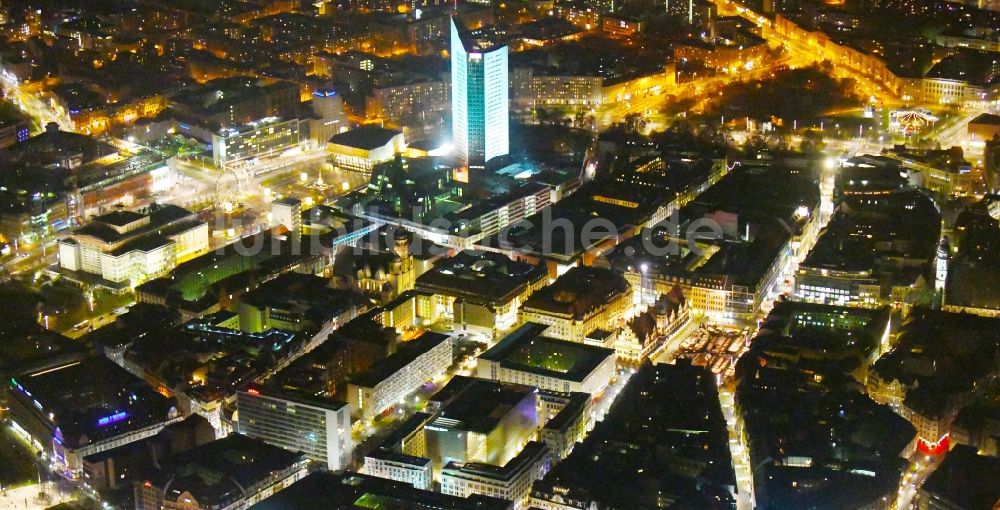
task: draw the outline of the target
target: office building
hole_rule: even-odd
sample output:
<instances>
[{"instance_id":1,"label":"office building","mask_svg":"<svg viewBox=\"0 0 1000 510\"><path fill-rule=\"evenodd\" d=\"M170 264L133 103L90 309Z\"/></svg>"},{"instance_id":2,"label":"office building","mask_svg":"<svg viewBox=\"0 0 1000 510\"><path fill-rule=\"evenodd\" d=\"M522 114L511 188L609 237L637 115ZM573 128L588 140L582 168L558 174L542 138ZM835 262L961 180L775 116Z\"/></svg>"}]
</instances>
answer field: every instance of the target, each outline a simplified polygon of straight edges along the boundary
<instances>
[{"instance_id":1,"label":"office building","mask_svg":"<svg viewBox=\"0 0 1000 510\"><path fill-rule=\"evenodd\" d=\"M416 339L401 344L397 351L351 379L347 387L347 396L352 414L365 421L371 420L381 413L397 404L423 384L446 371L452 363L452 338L439 333L427 332Z\"/></svg>"},{"instance_id":2,"label":"office building","mask_svg":"<svg viewBox=\"0 0 1000 510\"><path fill-rule=\"evenodd\" d=\"M174 205L156 205L147 212L143 213L120 210L95 217L92 222L76 230L68 237L58 242L60 267L69 277L74 277L74 273L86 273L96 275L113 288L118 289L166 274L179 263L209 250L208 225L197 219L195 214Z\"/></svg>"},{"instance_id":3,"label":"office building","mask_svg":"<svg viewBox=\"0 0 1000 510\"><path fill-rule=\"evenodd\" d=\"M402 132L384 128L374 125L365 125L335 135L330 138L326 145L327 152L331 154L333 163L342 170L370 174L377 163L389 161L406 150L406 145Z\"/></svg>"},{"instance_id":4,"label":"office building","mask_svg":"<svg viewBox=\"0 0 1000 510\"><path fill-rule=\"evenodd\" d=\"M467 497L476 494L500 498L513 501L516 508L527 508L527 503L533 482L541 478L548 472L550 464L547 446L543 443L533 441L528 443L517 456L501 466L475 462L463 463L452 461L443 468L441 476L441 493L449 495Z\"/></svg>"},{"instance_id":5,"label":"office building","mask_svg":"<svg viewBox=\"0 0 1000 510\"><path fill-rule=\"evenodd\" d=\"M267 117L235 127L226 127L212 135L213 163L220 168L224 168L229 164L258 158L279 156L286 151L298 147L303 140L300 131L300 123L299 119L284 120L274 117Z\"/></svg>"},{"instance_id":6,"label":"office building","mask_svg":"<svg viewBox=\"0 0 1000 510\"><path fill-rule=\"evenodd\" d=\"M521 307L520 322L534 322L551 326L544 334L553 338L583 343L588 336L597 330L613 331L619 327L632 298L631 288L625 278L609 270L591 267L574 267L559 277L555 282L532 295Z\"/></svg>"},{"instance_id":7,"label":"office building","mask_svg":"<svg viewBox=\"0 0 1000 510\"><path fill-rule=\"evenodd\" d=\"M253 506L251 510L314 510L320 505L326 508L397 508L411 510L514 510L513 503L497 498L475 495L467 499L419 489L409 484L362 474L352 473L337 474L326 472L315 472L287 489Z\"/></svg>"},{"instance_id":8,"label":"office building","mask_svg":"<svg viewBox=\"0 0 1000 510\"><path fill-rule=\"evenodd\" d=\"M160 395L144 382L103 357L73 361L10 378L7 382L10 421L14 429L41 450L46 451L57 465L71 477L79 477L83 471L83 458L156 435L164 426L181 419L174 400Z\"/></svg>"},{"instance_id":9,"label":"office building","mask_svg":"<svg viewBox=\"0 0 1000 510\"><path fill-rule=\"evenodd\" d=\"M307 459L303 454L285 450L239 434L232 434L227 437L186 451L166 460L147 479L134 483L135 510L242 510L292 485L306 475Z\"/></svg>"},{"instance_id":10,"label":"office building","mask_svg":"<svg viewBox=\"0 0 1000 510\"><path fill-rule=\"evenodd\" d=\"M301 215L302 209L300 200L293 197L285 197L275 200L271 204L271 223L275 226L282 226L288 230L292 235L301 234L302 222Z\"/></svg>"},{"instance_id":11,"label":"office building","mask_svg":"<svg viewBox=\"0 0 1000 510\"><path fill-rule=\"evenodd\" d=\"M502 466L515 457L524 445L535 439L538 422L538 389L531 387L457 376L429 400L429 409L431 405L441 409L425 427L427 456L432 459L436 473L453 461L460 463L476 462Z\"/></svg>"},{"instance_id":12,"label":"office building","mask_svg":"<svg viewBox=\"0 0 1000 510\"><path fill-rule=\"evenodd\" d=\"M300 451L312 460L324 463L329 470L343 470L349 465L353 448L349 408L346 403L305 394L296 391L254 386L237 393L238 431L248 436L291 451Z\"/></svg>"},{"instance_id":13,"label":"office building","mask_svg":"<svg viewBox=\"0 0 1000 510\"><path fill-rule=\"evenodd\" d=\"M418 489L433 490L434 482L431 458L426 457L426 432L424 427L434 416L418 411L393 430L378 447L366 454L362 471L366 474L407 483Z\"/></svg>"},{"instance_id":14,"label":"office building","mask_svg":"<svg viewBox=\"0 0 1000 510\"><path fill-rule=\"evenodd\" d=\"M313 116L307 116L308 128L308 136L310 141L319 147L323 147L330 138L334 135L348 130L351 125L344 108L342 97L331 89L320 89L313 92L311 103Z\"/></svg>"},{"instance_id":15,"label":"office building","mask_svg":"<svg viewBox=\"0 0 1000 510\"><path fill-rule=\"evenodd\" d=\"M549 326L535 323L526 323L517 328L480 356L477 365L477 377L508 383L532 385L540 389L566 393L579 392L595 395L604 389L615 374L615 350L544 337Z\"/></svg>"},{"instance_id":16,"label":"office building","mask_svg":"<svg viewBox=\"0 0 1000 510\"><path fill-rule=\"evenodd\" d=\"M364 473L381 478L403 482L411 485L416 488L426 490L433 490L434 483L431 458L408 455L395 450L380 448L366 455L364 462Z\"/></svg>"},{"instance_id":17,"label":"office building","mask_svg":"<svg viewBox=\"0 0 1000 510\"><path fill-rule=\"evenodd\" d=\"M593 395L579 392L564 393L560 392L540 391L540 399L539 422L541 426L539 433L539 440L547 445L551 463L556 463L570 454L578 443L582 442L595 423L592 413Z\"/></svg>"},{"instance_id":18,"label":"office building","mask_svg":"<svg viewBox=\"0 0 1000 510\"><path fill-rule=\"evenodd\" d=\"M450 319L456 328L484 334L492 338L496 334L508 330L516 324L518 308L536 291L544 286L547 281L547 270L543 267L513 260L504 255L491 252L464 251L441 261L433 268L416 279L415 290L430 295L435 311L434 316Z\"/></svg>"},{"instance_id":19,"label":"office building","mask_svg":"<svg viewBox=\"0 0 1000 510\"><path fill-rule=\"evenodd\" d=\"M12 116L8 118L0 118L0 149L6 148L21 142L27 141L30 133L30 125L27 118L16 116Z\"/></svg>"},{"instance_id":20,"label":"office building","mask_svg":"<svg viewBox=\"0 0 1000 510\"><path fill-rule=\"evenodd\" d=\"M460 162L468 168L471 174L485 169L486 164L495 158L509 154L508 47L469 30L453 17L451 21L451 41L450 50L452 73L452 128L455 151Z\"/></svg>"},{"instance_id":21,"label":"office building","mask_svg":"<svg viewBox=\"0 0 1000 510\"><path fill-rule=\"evenodd\" d=\"M450 83L442 80L420 81L374 88L366 99L366 115L370 118L381 118L398 119L406 115L417 114L423 114L448 110L450 106Z\"/></svg>"}]
</instances>

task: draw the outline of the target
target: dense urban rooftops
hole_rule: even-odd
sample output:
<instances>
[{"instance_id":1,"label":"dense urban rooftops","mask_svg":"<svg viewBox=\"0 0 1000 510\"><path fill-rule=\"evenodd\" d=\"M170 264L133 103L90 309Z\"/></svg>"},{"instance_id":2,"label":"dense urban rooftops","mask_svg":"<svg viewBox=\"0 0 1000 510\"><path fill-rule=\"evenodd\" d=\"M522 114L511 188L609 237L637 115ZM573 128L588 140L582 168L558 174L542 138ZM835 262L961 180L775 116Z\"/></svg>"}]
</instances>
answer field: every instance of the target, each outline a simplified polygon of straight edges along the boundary
<instances>
[{"instance_id":1,"label":"dense urban rooftops","mask_svg":"<svg viewBox=\"0 0 1000 510\"><path fill-rule=\"evenodd\" d=\"M949 452L943 461L926 480L920 490L921 495L929 499L928 508L960 508L970 510L980 509L985 510L995 508L997 501L1000 501L1000 487L996 482L996 476L1000 471L1000 458L978 455L975 448L965 445L958 445Z\"/></svg>"},{"instance_id":2,"label":"dense urban rooftops","mask_svg":"<svg viewBox=\"0 0 1000 510\"><path fill-rule=\"evenodd\" d=\"M209 401L232 395L236 389L271 370L279 360L300 347L304 341L303 337L291 332L271 329L262 333L249 333L213 325L206 319L192 321L171 329L155 331L135 340L125 353L125 359L146 372L149 377L159 381L173 391L182 391L190 396Z\"/></svg>"},{"instance_id":3,"label":"dense urban rooftops","mask_svg":"<svg viewBox=\"0 0 1000 510\"><path fill-rule=\"evenodd\" d=\"M915 190L874 196L850 196L840 204L815 246L801 266L810 268L851 271L875 270L879 265L897 260L921 260L929 263L936 253L941 226L939 213L934 203L926 196Z\"/></svg>"},{"instance_id":4,"label":"dense urban rooftops","mask_svg":"<svg viewBox=\"0 0 1000 510\"><path fill-rule=\"evenodd\" d=\"M271 79L238 76L234 77L214 79L203 84L198 84L174 94L170 99L173 107L184 113L201 117L232 114L235 107L244 103L260 101L262 95L280 93L290 94L298 101L298 85L290 82ZM241 118L226 118L223 124L227 125L233 122L242 122ZM294 112L286 111L274 111L275 114L288 114Z\"/></svg>"},{"instance_id":5,"label":"dense urban rooftops","mask_svg":"<svg viewBox=\"0 0 1000 510\"><path fill-rule=\"evenodd\" d=\"M356 473L337 474L326 472L316 472L290 487L251 507L252 510L310 510L316 508L317 502L337 508L360 509L443 510L512 510L514 506L512 502L486 496L478 495L463 498L417 489L410 484Z\"/></svg>"},{"instance_id":6,"label":"dense urban rooftops","mask_svg":"<svg viewBox=\"0 0 1000 510\"><path fill-rule=\"evenodd\" d=\"M241 302L259 309L269 308L282 311L288 319L294 316L297 321L311 324L316 327L354 307L364 306L366 302L362 297L355 293L330 287L327 279L311 275L292 272L288 272L262 284L242 296Z\"/></svg>"},{"instance_id":7,"label":"dense urban rooftops","mask_svg":"<svg viewBox=\"0 0 1000 510\"><path fill-rule=\"evenodd\" d=\"M149 482L163 490L168 501L176 501L187 494L202 507L224 507L248 496L247 491L255 485L268 482L278 473L306 468L304 454L288 451L242 435L233 433L222 439L205 444L177 455L167 461L165 466L149 478Z\"/></svg>"},{"instance_id":8,"label":"dense urban rooftops","mask_svg":"<svg viewBox=\"0 0 1000 510\"><path fill-rule=\"evenodd\" d=\"M941 417L956 403L955 399L976 389L983 378L995 373L1000 357L1000 337L996 334L1000 326L1000 319L942 312L918 307L901 326L896 347L877 361L871 369L886 382L897 380L907 388L904 404L930 417Z\"/></svg>"},{"instance_id":9,"label":"dense urban rooftops","mask_svg":"<svg viewBox=\"0 0 1000 510\"><path fill-rule=\"evenodd\" d=\"M725 421L719 408L713 375L709 371L686 364L648 366L639 370L623 389L607 416L582 443L577 445L570 456L554 467L534 488L534 497L556 495L586 504L594 501L599 507L634 508L661 508L666 502L686 508L725 508L734 501L732 491L736 483L729 452Z\"/></svg>"},{"instance_id":10,"label":"dense urban rooftops","mask_svg":"<svg viewBox=\"0 0 1000 510\"><path fill-rule=\"evenodd\" d=\"M870 357L888 326L889 310L869 310L790 302L778 303L748 352L738 362L736 401L749 437L750 462L753 467L758 507L776 510L799 507L807 503L821 507L837 508L867 504L897 489L900 474L905 462L900 457L917 435L914 427L887 406L878 404L860 392L861 384L852 377L870 361Z\"/></svg>"}]
</instances>

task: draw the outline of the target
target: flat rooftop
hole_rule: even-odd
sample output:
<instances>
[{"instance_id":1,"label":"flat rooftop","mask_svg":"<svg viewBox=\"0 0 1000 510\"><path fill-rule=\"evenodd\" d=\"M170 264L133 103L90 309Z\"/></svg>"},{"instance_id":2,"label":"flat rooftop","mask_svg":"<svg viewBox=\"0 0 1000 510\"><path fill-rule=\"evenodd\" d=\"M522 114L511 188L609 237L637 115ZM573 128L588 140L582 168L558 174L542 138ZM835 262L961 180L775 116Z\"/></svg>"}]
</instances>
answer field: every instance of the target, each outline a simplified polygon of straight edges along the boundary
<instances>
[{"instance_id":1,"label":"flat rooftop","mask_svg":"<svg viewBox=\"0 0 1000 510\"><path fill-rule=\"evenodd\" d=\"M414 488L412 484L350 472L339 474L327 472L315 472L289 487L250 508L252 510L314 510L320 501L326 508L349 509L449 510L513 510L515 503L501 499L478 495L463 498Z\"/></svg>"},{"instance_id":2,"label":"flat rooftop","mask_svg":"<svg viewBox=\"0 0 1000 510\"><path fill-rule=\"evenodd\" d=\"M578 266L572 268L561 276L552 284L537 291L523 303L523 308L564 315L569 315L579 319L607 304L614 297L628 292L630 287L624 277L610 270L584 266Z\"/></svg>"},{"instance_id":3,"label":"flat rooftop","mask_svg":"<svg viewBox=\"0 0 1000 510\"><path fill-rule=\"evenodd\" d=\"M453 476L469 475L487 477L495 480L510 481L519 473L526 469L528 464L536 461L539 455L545 455L547 447L543 442L529 441L516 456L502 466L478 462L471 462L461 463L452 461L444 466L444 470Z\"/></svg>"},{"instance_id":4,"label":"flat rooftop","mask_svg":"<svg viewBox=\"0 0 1000 510\"><path fill-rule=\"evenodd\" d=\"M1000 471L1000 458L978 455L976 448L966 445L956 445L946 456L943 462L928 478L920 490L941 503L942 507L987 510L994 508L1000 498L1000 487L995 479Z\"/></svg>"},{"instance_id":5,"label":"flat rooftop","mask_svg":"<svg viewBox=\"0 0 1000 510\"><path fill-rule=\"evenodd\" d=\"M581 382L588 376L602 363L615 355L615 350L590 345L553 339L542 336L548 326L529 322L517 328L480 356L480 358L499 363L505 368L535 373L544 376Z\"/></svg>"},{"instance_id":6,"label":"flat rooftop","mask_svg":"<svg viewBox=\"0 0 1000 510\"><path fill-rule=\"evenodd\" d=\"M801 266L803 268L857 271L874 269L879 258L924 259L929 263L934 256L939 242L941 227L941 216L932 200L916 190L873 197L849 196L838 206L833 216Z\"/></svg>"},{"instance_id":7,"label":"flat rooftop","mask_svg":"<svg viewBox=\"0 0 1000 510\"><path fill-rule=\"evenodd\" d=\"M93 221L98 222L105 223L113 226L122 227L140 220L147 216L133 211L122 210L118 210L101 215L94 218Z\"/></svg>"},{"instance_id":8,"label":"flat rooftop","mask_svg":"<svg viewBox=\"0 0 1000 510\"><path fill-rule=\"evenodd\" d=\"M871 309L830 305L787 300L777 302L772 310L762 324L760 337L766 336L772 332L780 334L788 344L800 349L821 351L828 356L833 356L839 352L863 352L865 357L876 348L890 321L890 313L887 307Z\"/></svg>"},{"instance_id":9,"label":"flat rooftop","mask_svg":"<svg viewBox=\"0 0 1000 510\"><path fill-rule=\"evenodd\" d=\"M278 387L274 382L263 385L257 385L253 384L249 385L241 392L252 397L262 397L288 401L334 411L336 411L348 405L346 402L301 390L293 389L286 387Z\"/></svg>"},{"instance_id":10,"label":"flat rooftop","mask_svg":"<svg viewBox=\"0 0 1000 510\"><path fill-rule=\"evenodd\" d=\"M546 267L512 260L505 255L489 252L464 251L441 261L432 269L417 278L415 288L422 291L445 294L491 304L503 304L522 292L527 285L535 283L547 277Z\"/></svg>"},{"instance_id":11,"label":"flat rooftop","mask_svg":"<svg viewBox=\"0 0 1000 510\"><path fill-rule=\"evenodd\" d=\"M503 383L461 376L456 376L443 388L428 400L443 404L438 418L444 418L461 422L460 428L468 431L488 433L494 429L503 417L527 396L538 391L533 387L515 384Z\"/></svg>"},{"instance_id":12,"label":"flat rooftop","mask_svg":"<svg viewBox=\"0 0 1000 510\"><path fill-rule=\"evenodd\" d=\"M290 82L244 77L231 77L212 80L185 90L172 98L173 103L193 112L197 112L203 115L211 115L227 112L233 106L244 102L258 100L262 94L282 89L291 88L298 90L298 85Z\"/></svg>"},{"instance_id":13,"label":"flat rooftop","mask_svg":"<svg viewBox=\"0 0 1000 510\"><path fill-rule=\"evenodd\" d=\"M176 403L154 391L146 382L134 376L104 357L93 357L79 361L69 362L60 366L19 375L7 381L11 394L52 415L51 426L60 428L65 445L73 448L168 420L172 409L175 413Z\"/></svg>"},{"instance_id":14,"label":"flat rooftop","mask_svg":"<svg viewBox=\"0 0 1000 510\"><path fill-rule=\"evenodd\" d=\"M91 222L73 232L74 235L89 236L110 244L120 242L126 239L138 237L155 231L179 221L195 218L193 213L180 207L168 204L158 204L156 208L147 214L127 211L118 211L97 217ZM149 216L149 223L134 230L123 233L118 232L115 227L120 227L140 220L144 216Z\"/></svg>"},{"instance_id":15,"label":"flat rooftop","mask_svg":"<svg viewBox=\"0 0 1000 510\"><path fill-rule=\"evenodd\" d=\"M354 129L334 135L329 139L328 143L366 150L371 150L386 145L396 136L402 133L398 131L374 125L363 125Z\"/></svg>"},{"instance_id":16,"label":"flat rooftop","mask_svg":"<svg viewBox=\"0 0 1000 510\"><path fill-rule=\"evenodd\" d=\"M401 343L396 352L384 359L375 363L371 368L353 377L350 382L362 387L374 387L411 363L421 356L450 339L448 335L432 332L426 332L416 339Z\"/></svg>"}]
</instances>

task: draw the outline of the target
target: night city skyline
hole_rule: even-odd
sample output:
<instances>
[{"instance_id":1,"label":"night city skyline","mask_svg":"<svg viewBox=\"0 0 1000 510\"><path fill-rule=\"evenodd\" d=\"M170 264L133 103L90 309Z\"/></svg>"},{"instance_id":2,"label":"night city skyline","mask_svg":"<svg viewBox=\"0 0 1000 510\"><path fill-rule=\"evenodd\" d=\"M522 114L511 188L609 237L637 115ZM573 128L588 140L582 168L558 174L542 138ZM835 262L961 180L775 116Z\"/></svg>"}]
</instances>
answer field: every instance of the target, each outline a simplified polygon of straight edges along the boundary
<instances>
[{"instance_id":1,"label":"night city skyline","mask_svg":"<svg viewBox=\"0 0 1000 510\"><path fill-rule=\"evenodd\" d=\"M0 0L0 303L0 510L1000 510L1000 1L973 0Z\"/></svg>"}]
</instances>

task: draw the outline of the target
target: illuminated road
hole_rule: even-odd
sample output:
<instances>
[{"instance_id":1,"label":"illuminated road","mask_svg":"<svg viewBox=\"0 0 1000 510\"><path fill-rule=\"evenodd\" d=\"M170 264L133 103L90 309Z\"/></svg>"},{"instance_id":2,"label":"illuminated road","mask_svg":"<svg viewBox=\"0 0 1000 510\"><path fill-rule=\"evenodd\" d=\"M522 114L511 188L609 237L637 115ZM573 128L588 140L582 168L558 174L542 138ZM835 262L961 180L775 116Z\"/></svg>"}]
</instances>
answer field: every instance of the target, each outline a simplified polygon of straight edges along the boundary
<instances>
[{"instance_id":1,"label":"illuminated road","mask_svg":"<svg viewBox=\"0 0 1000 510\"><path fill-rule=\"evenodd\" d=\"M770 42L779 44L794 55L807 60L818 61L828 60L821 47L793 38L779 34L772 29L772 23L770 19L730 0L712 0L718 10L719 15L738 15L754 23L761 28L761 36ZM892 91L886 88L883 83L876 81L865 75L843 66L834 66L833 75L839 78L852 78L858 83L859 89L865 96L873 96L885 106L897 106L902 104Z\"/></svg>"},{"instance_id":2,"label":"illuminated road","mask_svg":"<svg viewBox=\"0 0 1000 510\"><path fill-rule=\"evenodd\" d=\"M904 472L900 485L895 509L900 510L909 510L916 508L915 499L920 487L940 464L946 455L942 455L935 457L928 457L917 452L911 458L911 462L908 467Z\"/></svg>"},{"instance_id":3,"label":"illuminated road","mask_svg":"<svg viewBox=\"0 0 1000 510\"><path fill-rule=\"evenodd\" d=\"M599 129L605 129L613 123L622 121L628 114L640 114L646 119L648 131L666 128L666 119L663 110L669 101L678 101L691 98L708 98L718 93L721 88L728 84L738 81L762 79L779 66L800 67L815 62L795 55L786 54L754 69L736 74L726 74L703 78L677 84L670 88L653 90L636 97L631 97L627 100L604 105L598 111L596 116ZM697 110L697 106L691 110Z\"/></svg>"},{"instance_id":4,"label":"illuminated road","mask_svg":"<svg viewBox=\"0 0 1000 510\"><path fill-rule=\"evenodd\" d=\"M964 112L961 116L942 122L933 128L927 137L935 139L940 142L942 148L946 148L954 146L962 146L967 156L974 154L982 154L982 147L971 144L969 142L967 134L968 123L976 117L989 111L985 109L972 109Z\"/></svg>"},{"instance_id":5,"label":"illuminated road","mask_svg":"<svg viewBox=\"0 0 1000 510\"><path fill-rule=\"evenodd\" d=\"M47 239L44 246L44 257L42 257L43 247L37 243L32 244L17 250L14 257L0 265L4 271L4 275L8 275L28 274L55 263L57 254L56 241L53 239Z\"/></svg>"},{"instance_id":6,"label":"illuminated road","mask_svg":"<svg viewBox=\"0 0 1000 510\"><path fill-rule=\"evenodd\" d=\"M748 449L743 441L741 420L735 410L734 394L729 384L719 386L719 400L727 425L730 451L737 482L737 510L749 510L754 508L753 481L751 466Z\"/></svg>"},{"instance_id":7,"label":"illuminated road","mask_svg":"<svg viewBox=\"0 0 1000 510\"><path fill-rule=\"evenodd\" d=\"M0 85L3 89L4 94L15 106L32 119L36 131L41 130L47 123L54 122L64 131L74 131L74 124L61 106L56 106L49 100L44 98L41 92L34 92L26 90L22 84L18 83L13 74L0 69Z\"/></svg>"}]
</instances>

